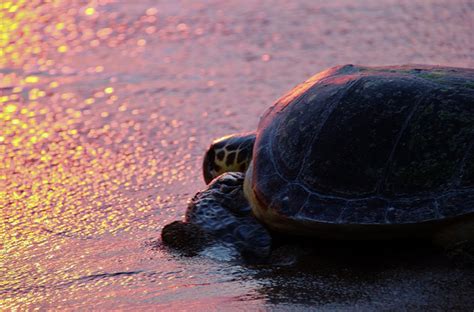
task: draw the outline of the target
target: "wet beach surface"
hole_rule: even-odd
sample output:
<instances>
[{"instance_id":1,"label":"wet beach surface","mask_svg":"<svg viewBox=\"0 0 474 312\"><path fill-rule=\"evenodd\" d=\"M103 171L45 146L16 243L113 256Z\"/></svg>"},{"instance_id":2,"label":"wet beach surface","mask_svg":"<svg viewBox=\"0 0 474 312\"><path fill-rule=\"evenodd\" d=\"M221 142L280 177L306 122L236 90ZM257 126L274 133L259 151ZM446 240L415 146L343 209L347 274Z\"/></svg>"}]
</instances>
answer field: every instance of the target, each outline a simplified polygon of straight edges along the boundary
<instances>
[{"instance_id":1,"label":"wet beach surface","mask_svg":"<svg viewBox=\"0 0 474 312\"><path fill-rule=\"evenodd\" d=\"M158 239L162 226L183 217L189 197L205 186L201 176L202 155L212 139L231 133L255 130L260 114L287 90L320 70L340 64L386 65L412 63L438 64L474 68L473 1L375 1L201 1L50 1L22 0L0 3L0 231L0 308L87 309L208 310L227 309L316 310L473 310L473 268L455 265L441 253L425 245L364 247L324 245L301 258L297 266L247 266L208 257L182 257L162 247Z\"/></svg>"}]
</instances>

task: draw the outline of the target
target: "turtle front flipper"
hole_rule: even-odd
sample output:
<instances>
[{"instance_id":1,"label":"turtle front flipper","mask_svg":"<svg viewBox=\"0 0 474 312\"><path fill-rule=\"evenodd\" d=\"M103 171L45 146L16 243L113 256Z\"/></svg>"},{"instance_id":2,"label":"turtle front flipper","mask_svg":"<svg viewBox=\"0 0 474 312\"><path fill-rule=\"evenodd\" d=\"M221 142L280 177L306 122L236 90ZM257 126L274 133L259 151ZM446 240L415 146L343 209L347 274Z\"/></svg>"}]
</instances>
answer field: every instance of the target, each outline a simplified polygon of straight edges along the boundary
<instances>
[{"instance_id":1,"label":"turtle front flipper","mask_svg":"<svg viewBox=\"0 0 474 312\"><path fill-rule=\"evenodd\" d=\"M216 177L226 172L241 172L245 173L250 163L252 156L253 148L255 141L255 133L248 133L244 134L236 134L223 137L214 141L206 152L203 163L203 174L206 184L208 184Z\"/></svg>"},{"instance_id":2,"label":"turtle front flipper","mask_svg":"<svg viewBox=\"0 0 474 312\"><path fill-rule=\"evenodd\" d=\"M189 240L189 244L194 245L196 241L209 245L223 244L232 248L238 252L247 263L263 263L268 260L271 250L272 239L267 230L252 216L250 206L243 193L243 186L244 174L236 172L222 174L209 185L207 189L196 194L189 204L184 222L175 222L163 229L162 234L163 240L168 246L185 250L189 249L186 243L167 243L164 238L173 237L190 237L189 232L192 231L197 235ZM205 237L205 239L196 239L196 237ZM196 226L199 229L193 230Z\"/></svg>"}]
</instances>

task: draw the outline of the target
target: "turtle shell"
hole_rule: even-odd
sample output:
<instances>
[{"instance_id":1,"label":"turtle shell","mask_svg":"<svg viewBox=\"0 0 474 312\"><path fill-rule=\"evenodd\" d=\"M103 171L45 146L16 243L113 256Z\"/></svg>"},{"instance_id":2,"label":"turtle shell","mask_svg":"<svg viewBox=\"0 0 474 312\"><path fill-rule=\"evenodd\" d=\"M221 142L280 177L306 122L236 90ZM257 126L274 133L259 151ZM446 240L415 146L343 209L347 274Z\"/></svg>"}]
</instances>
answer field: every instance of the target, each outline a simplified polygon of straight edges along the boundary
<instances>
[{"instance_id":1,"label":"turtle shell","mask_svg":"<svg viewBox=\"0 0 474 312\"><path fill-rule=\"evenodd\" d=\"M256 216L265 219L265 211L270 211L274 215L300 223L353 224L414 224L472 214L474 209L474 69L426 66L366 67L347 65L332 68L318 74L296 87L280 99L264 114L259 123L253 157L253 165L250 182L254 198L258 203Z\"/></svg>"}]
</instances>

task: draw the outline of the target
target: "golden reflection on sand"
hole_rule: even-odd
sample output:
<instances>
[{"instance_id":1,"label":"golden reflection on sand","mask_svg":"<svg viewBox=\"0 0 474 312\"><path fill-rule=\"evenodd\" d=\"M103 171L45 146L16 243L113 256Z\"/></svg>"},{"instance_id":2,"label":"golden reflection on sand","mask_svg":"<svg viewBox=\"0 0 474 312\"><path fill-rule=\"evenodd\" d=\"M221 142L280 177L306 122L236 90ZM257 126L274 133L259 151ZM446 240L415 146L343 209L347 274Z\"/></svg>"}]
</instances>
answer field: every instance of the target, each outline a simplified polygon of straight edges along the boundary
<instances>
[{"instance_id":1,"label":"golden reflection on sand","mask_svg":"<svg viewBox=\"0 0 474 312\"><path fill-rule=\"evenodd\" d=\"M112 79L102 86L87 86L79 90L67 86L72 82L70 74L97 76L105 71L101 63L88 69L83 73L61 62L61 58L83 51L84 46L94 47L102 42L115 46L126 39L123 26L109 21L107 27L96 29L93 21L101 14L93 5L69 6L67 1L48 1L20 0L0 3L0 239L1 243L0 264L0 288L11 291L64 283L92 273L86 264L87 252L80 249L74 252L81 255L77 260L66 258L56 260L53 265L41 261L38 252L51 257L59 254L74 239L80 240L118 232L154 226L145 220L134 222L138 217L150 212L156 198L137 199L133 192L154 187L157 174L166 182L179 179L176 169L161 168L154 155L145 149L146 141L141 139L142 125L127 117L136 111L127 112L127 103L122 101ZM42 298L36 294L0 300L0 307L12 306L38 301ZM134 46L144 46L147 42L141 38ZM123 115L110 118L113 111ZM16 270L5 270L14 266ZM87 287L96 287L91 283ZM139 167L146 170L137 171Z\"/></svg>"}]
</instances>

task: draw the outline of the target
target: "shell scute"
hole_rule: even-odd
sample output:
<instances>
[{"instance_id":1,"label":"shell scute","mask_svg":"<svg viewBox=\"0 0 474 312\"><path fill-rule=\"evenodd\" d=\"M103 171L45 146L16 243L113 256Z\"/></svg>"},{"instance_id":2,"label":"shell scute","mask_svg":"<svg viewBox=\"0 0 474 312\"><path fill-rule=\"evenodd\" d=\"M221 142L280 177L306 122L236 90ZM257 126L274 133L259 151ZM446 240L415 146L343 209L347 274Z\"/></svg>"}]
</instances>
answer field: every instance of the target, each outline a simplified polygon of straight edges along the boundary
<instances>
[{"instance_id":1,"label":"shell scute","mask_svg":"<svg viewBox=\"0 0 474 312\"><path fill-rule=\"evenodd\" d=\"M412 117L402 135L392 158L390 171L385 182L385 191L387 195L402 194L414 194L424 191L441 191L447 188L452 181L452 177L456 172L470 144L470 140L474 135L474 106L472 102L474 94L471 94L471 104L468 97L453 92L442 98L435 91L426 96L414 112Z\"/></svg>"},{"instance_id":2,"label":"shell scute","mask_svg":"<svg viewBox=\"0 0 474 312\"><path fill-rule=\"evenodd\" d=\"M455 193L446 195L438 199L439 204L440 208L439 209L441 214L447 216L456 216L461 215L465 213L467 209L465 208L466 206L471 208L471 211L474 211L474 192L465 192Z\"/></svg>"},{"instance_id":3,"label":"shell scute","mask_svg":"<svg viewBox=\"0 0 474 312\"><path fill-rule=\"evenodd\" d=\"M347 201L341 199L333 198L322 198L316 195L310 195L304 206L300 210L296 216L302 219L312 220L316 220L320 222L331 223L337 222L338 218L342 213L347 203Z\"/></svg>"},{"instance_id":4,"label":"shell scute","mask_svg":"<svg viewBox=\"0 0 474 312\"><path fill-rule=\"evenodd\" d=\"M433 199L429 198L430 199L404 199L393 202L387 211L386 218L387 222L395 224L404 223L410 223L433 220L440 217L439 213L437 210L437 203Z\"/></svg>"},{"instance_id":5,"label":"shell scute","mask_svg":"<svg viewBox=\"0 0 474 312\"><path fill-rule=\"evenodd\" d=\"M361 67L351 65L330 69L311 78L285 95L263 115L258 127L253 158L253 190L263 205L284 217L317 222L363 224L397 224L430 221L474 212L474 89L467 86L474 83L474 70L467 69L421 66Z\"/></svg>"},{"instance_id":6,"label":"shell scute","mask_svg":"<svg viewBox=\"0 0 474 312\"><path fill-rule=\"evenodd\" d=\"M376 198L369 199L355 200L348 202L347 206L344 210L339 219L339 223L356 223L367 224L386 223L386 211L388 204L385 200L383 200Z\"/></svg>"}]
</instances>

